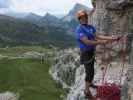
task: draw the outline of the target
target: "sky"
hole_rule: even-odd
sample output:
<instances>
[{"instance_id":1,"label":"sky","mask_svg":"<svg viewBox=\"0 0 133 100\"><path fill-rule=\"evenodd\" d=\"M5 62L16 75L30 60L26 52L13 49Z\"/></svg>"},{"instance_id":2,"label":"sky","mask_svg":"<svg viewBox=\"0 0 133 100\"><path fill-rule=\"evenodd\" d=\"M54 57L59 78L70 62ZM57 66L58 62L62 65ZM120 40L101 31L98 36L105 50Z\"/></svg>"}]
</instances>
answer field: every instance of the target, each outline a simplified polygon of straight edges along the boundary
<instances>
[{"instance_id":1,"label":"sky","mask_svg":"<svg viewBox=\"0 0 133 100\"><path fill-rule=\"evenodd\" d=\"M92 7L90 1L91 0L0 0L0 13L13 12L31 12L35 13L39 15L43 15L47 12L51 13L52 14L67 14L72 7L77 3L80 3L85 5L91 8Z\"/></svg>"}]
</instances>

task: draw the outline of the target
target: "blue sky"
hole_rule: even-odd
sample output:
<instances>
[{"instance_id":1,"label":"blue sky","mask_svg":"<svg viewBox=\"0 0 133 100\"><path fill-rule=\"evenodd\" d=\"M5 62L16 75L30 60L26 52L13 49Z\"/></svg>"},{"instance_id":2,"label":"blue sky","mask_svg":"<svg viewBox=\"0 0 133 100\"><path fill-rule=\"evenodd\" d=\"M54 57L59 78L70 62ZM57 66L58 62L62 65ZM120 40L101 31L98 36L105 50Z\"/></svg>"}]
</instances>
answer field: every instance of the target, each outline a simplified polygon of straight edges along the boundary
<instances>
[{"instance_id":1,"label":"blue sky","mask_svg":"<svg viewBox=\"0 0 133 100\"><path fill-rule=\"evenodd\" d=\"M73 8L72 7L75 5L73 4L79 3L83 4L91 8L92 7L90 1L91 0L0 0L0 13L3 12L1 13L10 12L32 12L40 15L44 15L47 12L54 14L64 14L68 13L69 10Z\"/></svg>"}]
</instances>

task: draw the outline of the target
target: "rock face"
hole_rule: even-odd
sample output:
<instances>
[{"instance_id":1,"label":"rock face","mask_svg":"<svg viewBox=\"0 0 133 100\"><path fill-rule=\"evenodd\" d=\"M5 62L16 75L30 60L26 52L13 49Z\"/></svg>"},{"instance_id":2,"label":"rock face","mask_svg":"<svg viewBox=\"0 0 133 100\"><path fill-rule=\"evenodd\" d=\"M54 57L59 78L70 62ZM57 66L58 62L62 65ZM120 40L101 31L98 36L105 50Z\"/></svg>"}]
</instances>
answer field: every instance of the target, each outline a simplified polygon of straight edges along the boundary
<instances>
[{"instance_id":1,"label":"rock face","mask_svg":"<svg viewBox=\"0 0 133 100\"><path fill-rule=\"evenodd\" d=\"M76 49L67 49L60 51L56 52L53 65L50 70L50 74L52 75L53 79L57 81L57 83L58 83L64 87L62 88L68 88L69 90L69 92L66 98L66 100L85 100L83 90L84 92L84 85L85 73L84 66L79 64L79 50L75 48ZM124 75L126 74L127 70L127 68L124 68L124 70L123 75L121 72L121 68L122 64L121 63L123 62L116 62L118 61L110 63L112 64L110 65L112 66L108 66L107 75L106 73L105 81L109 82L110 83L114 83L119 84L120 82L120 76L122 75L122 84L124 84L124 81L126 77ZM94 80L95 84L101 84L102 78L103 73L102 73L100 64L98 60L95 64L95 75ZM96 90L91 89L93 95L96 95ZM127 84L126 86L123 90L127 89ZM124 99L122 100L125 100L125 96ZM128 65L127 63L126 66Z\"/></svg>"},{"instance_id":2,"label":"rock face","mask_svg":"<svg viewBox=\"0 0 133 100\"><path fill-rule=\"evenodd\" d=\"M67 50L69 49L62 51L58 51L58 53L56 53L56 57L54 59L54 63L50 71L50 73L54 79L55 81L56 79L58 83L62 84L64 88L69 88L74 85L75 81L75 77L76 69L80 66L78 52L80 50L75 49L73 50L71 49Z\"/></svg>"},{"instance_id":3,"label":"rock face","mask_svg":"<svg viewBox=\"0 0 133 100\"><path fill-rule=\"evenodd\" d=\"M129 63L131 64L128 69L128 82L129 88L132 90L129 90L131 95L133 92L133 65L132 67L133 63L133 0L95 0L96 4L96 10L94 14L90 17L90 23L95 25L98 31L102 33L111 34L120 34L124 35L125 34L129 34L128 37L128 47L127 47L129 51ZM129 97L131 99L129 100L133 100L133 98Z\"/></svg>"},{"instance_id":4,"label":"rock face","mask_svg":"<svg viewBox=\"0 0 133 100\"><path fill-rule=\"evenodd\" d=\"M96 10L91 19L90 18L90 22L94 24L95 25L96 25L98 31L108 33L118 34L131 33L133 32L133 4L132 0L95 0L96 2Z\"/></svg>"}]
</instances>

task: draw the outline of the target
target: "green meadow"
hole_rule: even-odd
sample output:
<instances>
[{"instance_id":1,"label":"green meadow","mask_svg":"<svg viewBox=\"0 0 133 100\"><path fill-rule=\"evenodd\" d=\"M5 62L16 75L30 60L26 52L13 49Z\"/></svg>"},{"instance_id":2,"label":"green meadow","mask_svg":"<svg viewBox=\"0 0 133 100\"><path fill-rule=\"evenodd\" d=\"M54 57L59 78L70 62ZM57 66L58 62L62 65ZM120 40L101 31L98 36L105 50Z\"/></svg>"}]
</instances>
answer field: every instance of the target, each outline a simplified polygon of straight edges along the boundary
<instances>
[{"instance_id":1,"label":"green meadow","mask_svg":"<svg viewBox=\"0 0 133 100\"><path fill-rule=\"evenodd\" d=\"M43 63L38 59L31 58L27 59L22 58L18 59L1 58L0 61L0 92L2 93L8 91L13 92L19 94L19 100L62 100L61 95L63 95L65 94L63 89L56 83L52 79L50 75L49 74L49 69L51 66L51 61L46 60L46 62L44 59ZM15 47L13 48L2 48L0 49L0 53L1 55L14 56L20 55L26 52L31 51L42 52L46 52L51 51L42 47Z\"/></svg>"}]
</instances>

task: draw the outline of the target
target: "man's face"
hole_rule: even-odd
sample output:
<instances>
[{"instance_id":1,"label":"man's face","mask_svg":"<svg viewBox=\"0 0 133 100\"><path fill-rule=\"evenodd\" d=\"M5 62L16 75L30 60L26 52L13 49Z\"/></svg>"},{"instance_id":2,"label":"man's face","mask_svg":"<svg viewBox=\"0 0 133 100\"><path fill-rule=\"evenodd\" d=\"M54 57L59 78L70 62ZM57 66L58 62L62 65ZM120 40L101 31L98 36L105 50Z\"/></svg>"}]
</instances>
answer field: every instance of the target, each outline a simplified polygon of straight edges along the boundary
<instances>
[{"instance_id":1,"label":"man's face","mask_svg":"<svg viewBox=\"0 0 133 100\"><path fill-rule=\"evenodd\" d=\"M87 24L88 22L88 16L86 15L84 15L80 17L79 20L81 24Z\"/></svg>"}]
</instances>

